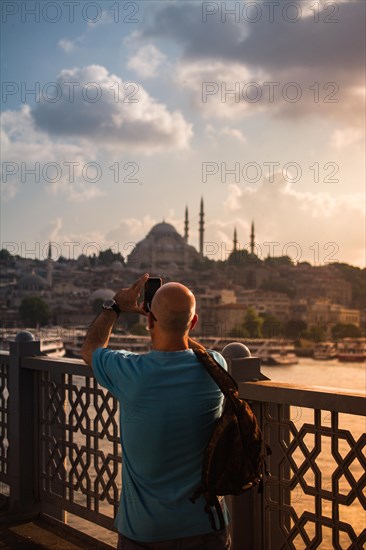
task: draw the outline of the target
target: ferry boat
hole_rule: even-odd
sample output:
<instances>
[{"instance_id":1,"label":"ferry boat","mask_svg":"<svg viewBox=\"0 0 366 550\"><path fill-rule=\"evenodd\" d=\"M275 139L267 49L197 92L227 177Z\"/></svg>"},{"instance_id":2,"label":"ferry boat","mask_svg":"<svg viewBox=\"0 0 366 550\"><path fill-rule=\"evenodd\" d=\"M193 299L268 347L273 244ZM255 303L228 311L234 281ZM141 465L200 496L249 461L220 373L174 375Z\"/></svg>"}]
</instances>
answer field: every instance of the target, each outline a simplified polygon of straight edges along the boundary
<instances>
[{"instance_id":1,"label":"ferry boat","mask_svg":"<svg viewBox=\"0 0 366 550\"><path fill-rule=\"evenodd\" d=\"M60 358L66 356L66 350L63 341L59 338L48 338L46 339L41 339L40 344L40 348L42 353L44 353L49 356L55 358Z\"/></svg>"},{"instance_id":2,"label":"ferry boat","mask_svg":"<svg viewBox=\"0 0 366 550\"><path fill-rule=\"evenodd\" d=\"M337 348L335 343L330 341L326 341L315 344L313 352L313 358L316 360L329 360L337 358Z\"/></svg>"},{"instance_id":3,"label":"ferry boat","mask_svg":"<svg viewBox=\"0 0 366 550\"><path fill-rule=\"evenodd\" d=\"M366 360L366 338L346 338L338 342L337 347L337 352L338 360L344 362L362 362Z\"/></svg>"},{"instance_id":4,"label":"ferry boat","mask_svg":"<svg viewBox=\"0 0 366 550\"><path fill-rule=\"evenodd\" d=\"M128 334L117 331L111 334L108 346L108 348L115 350L124 349L137 353L146 353L152 349L151 343L151 339L149 335L144 336ZM85 339L86 329L77 329L73 331L73 335L64 341L67 356L77 358L81 357L80 351Z\"/></svg>"}]
</instances>

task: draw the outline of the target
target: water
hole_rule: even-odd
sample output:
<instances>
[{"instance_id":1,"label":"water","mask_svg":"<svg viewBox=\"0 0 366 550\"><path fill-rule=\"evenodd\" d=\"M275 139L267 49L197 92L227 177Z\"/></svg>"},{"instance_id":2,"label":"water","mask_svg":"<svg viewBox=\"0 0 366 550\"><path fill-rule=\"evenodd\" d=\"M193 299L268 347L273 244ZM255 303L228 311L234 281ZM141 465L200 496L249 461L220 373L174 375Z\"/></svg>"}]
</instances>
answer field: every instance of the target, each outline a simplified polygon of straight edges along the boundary
<instances>
[{"instance_id":1,"label":"water","mask_svg":"<svg viewBox=\"0 0 366 550\"><path fill-rule=\"evenodd\" d=\"M299 364L287 367L263 367L262 372L274 381L313 386L333 387L338 390L354 390L358 392L366 392L366 366L361 363L342 363L335 360L321 362L306 358L300 358ZM330 437L321 436L321 450L316 459L316 463L322 473L321 484L322 489L332 493L332 475L338 466L336 458L332 455ZM359 501L356 497L350 506L342 505L338 507L340 520L350 524L358 536L366 526L366 514ZM353 437L356 441L365 433L366 423L366 417L339 413L339 428L344 430L351 431ZM291 502L299 518L304 509L314 512L314 497L304 494L303 490L298 486L296 491L291 492ZM290 416L298 431L306 423L314 424L314 410L298 407L291 407ZM349 472L357 481L363 475L364 471L359 460L355 459L349 466ZM322 528L323 540L320 546L321 550L333 550L331 530ZM341 456L340 460L348 454L351 446L341 436L336 443ZM350 486L345 476L341 475L339 481L339 493L346 496L350 491ZM331 500L322 499L322 516L332 518L332 505ZM310 487L314 486L314 473L310 467L304 475L304 479ZM350 547L350 541L346 533L340 533L340 542L342 550ZM322 411L322 426L331 427L331 414L327 411ZM304 462L304 456L299 448L292 456L298 466ZM314 524L307 522L304 527L311 539L315 534ZM304 439L305 444L311 449L314 442L314 434L308 434ZM303 540L297 539L294 543L299 550L304 548Z\"/></svg>"},{"instance_id":2,"label":"water","mask_svg":"<svg viewBox=\"0 0 366 550\"><path fill-rule=\"evenodd\" d=\"M297 365L287 366L262 367L262 372L272 380L275 381L297 384L335 387L340 390L343 389L359 391L366 391L366 366L362 363L348 363L340 362L336 359L328 361L316 361L310 358L299 358L299 362Z\"/></svg>"},{"instance_id":3,"label":"water","mask_svg":"<svg viewBox=\"0 0 366 550\"><path fill-rule=\"evenodd\" d=\"M365 365L358 363L341 363L336 360L325 362L316 361L309 358L300 358L298 365L284 366L262 367L262 372L274 381L303 385L333 387L339 390L354 390L358 392L366 390L366 370ZM331 475L337 465L331 455L330 438L323 438L321 452L317 458L317 463L322 472L322 487L326 490L331 490ZM365 526L365 513L356 498L350 507L340 506L341 520L351 524L358 535ZM68 523L73 526L107 542L116 546L116 535L97 526L83 521L76 517L68 514ZM351 431L356 440L365 432L365 416L345 415L340 415L340 427ZM305 422L314 423L314 410L296 407L291 407L291 418L298 430ZM296 495L292 494L292 503L298 515L301 515L303 509L314 510L314 499L300 490ZM324 538L320 546L321 550L329 550L333 548L331 541L331 530L323 529ZM362 474L362 468L359 461L355 461L350 469L357 480ZM331 503L323 500L322 516L331 517ZM340 483L340 492L344 495L349 489L348 482L343 478ZM314 479L310 469L303 477L311 487L314 483ZM330 424L330 414L325 410L322 416L322 425ZM303 460L303 456L300 452L293 455L294 460L300 464ZM341 540L343 549L349 548L348 539L342 535ZM339 449L346 452L350 448L341 440ZM304 550L304 543L299 540L294 545L300 550ZM307 529L309 536L311 533L311 527L307 524Z\"/></svg>"}]
</instances>

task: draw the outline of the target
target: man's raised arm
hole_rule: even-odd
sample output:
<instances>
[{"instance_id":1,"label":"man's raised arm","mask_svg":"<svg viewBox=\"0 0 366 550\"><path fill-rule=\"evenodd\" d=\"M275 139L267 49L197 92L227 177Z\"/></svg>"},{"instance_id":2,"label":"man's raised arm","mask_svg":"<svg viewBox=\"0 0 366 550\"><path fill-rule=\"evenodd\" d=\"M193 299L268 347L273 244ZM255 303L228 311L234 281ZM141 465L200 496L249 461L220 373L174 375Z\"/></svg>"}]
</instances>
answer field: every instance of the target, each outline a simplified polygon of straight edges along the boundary
<instances>
[{"instance_id":1,"label":"man's raised arm","mask_svg":"<svg viewBox=\"0 0 366 550\"><path fill-rule=\"evenodd\" d=\"M101 312L88 328L84 342L81 351L81 356L86 363L92 368L92 356L94 351L100 347L107 347L114 324L121 312L136 312L146 316L147 314L137 302L144 284L150 275L144 273L131 287L119 290L116 294L113 301L108 304L104 304Z\"/></svg>"}]
</instances>

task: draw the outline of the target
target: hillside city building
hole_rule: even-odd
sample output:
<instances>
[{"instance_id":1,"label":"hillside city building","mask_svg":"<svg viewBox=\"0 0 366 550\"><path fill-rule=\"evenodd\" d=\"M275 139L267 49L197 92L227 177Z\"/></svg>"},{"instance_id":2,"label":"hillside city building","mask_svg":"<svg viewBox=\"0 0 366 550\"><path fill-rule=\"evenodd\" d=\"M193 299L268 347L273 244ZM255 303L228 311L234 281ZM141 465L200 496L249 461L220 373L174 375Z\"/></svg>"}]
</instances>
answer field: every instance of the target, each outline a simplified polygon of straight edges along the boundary
<instances>
[{"instance_id":1,"label":"hillside city building","mask_svg":"<svg viewBox=\"0 0 366 550\"><path fill-rule=\"evenodd\" d=\"M309 325L324 324L329 326L339 323L349 323L358 327L365 323L364 313L353 297L352 285L344 279L336 264L313 266L306 262L294 265L288 257L260 259L255 254L256 247L254 225L252 221L249 239L249 250L239 250L237 231L234 227L232 249L225 260L214 261L204 256L205 215L203 198L201 199L198 219L199 241L199 251L189 243L189 223L188 208L185 209L183 237L171 224L164 221L153 226L147 235L134 246L127 258L115 257L110 252L111 260L104 264L97 256L80 255L77 259L52 258L52 245L48 246L47 259L23 258L4 253L1 258L0 302L4 327L20 326L19 307L24 297L39 296L49 305L51 313L50 322L64 326L88 325L93 309L96 313L102 302L112 297L119 287L130 285L142 271L147 271L153 276L161 276L164 281L178 280L192 289L197 297L197 308L200 318L196 332L224 336L229 334L241 323L248 308L253 308L258 314L274 316L281 323L291 320L302 321ZM138 318L133 316L123 321L129 325L139 322Z\"/></svg>"}]
</instances>

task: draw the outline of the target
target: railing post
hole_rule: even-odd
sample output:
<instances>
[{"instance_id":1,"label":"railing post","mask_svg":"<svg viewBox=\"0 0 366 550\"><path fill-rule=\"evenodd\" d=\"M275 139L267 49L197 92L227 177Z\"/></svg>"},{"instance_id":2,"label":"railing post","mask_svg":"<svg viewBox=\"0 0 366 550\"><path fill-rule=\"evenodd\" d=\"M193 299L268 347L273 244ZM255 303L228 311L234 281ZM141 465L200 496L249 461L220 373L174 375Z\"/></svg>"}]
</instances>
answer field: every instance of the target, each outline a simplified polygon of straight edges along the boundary
<instances>
[{"instance_id":1,"label":"railing post","mask_svg":"<svg viewBox=\"0 0 366 550\"><path fill-rule=\"evenodd\" d=\"M231 518L230 528L232 540L232 550L260 550L264 548L263 541L262 494L258 493L258 489L253 489L242 495L236 496L232 496L226 499L228 505ZM228 364L229 373L231 374L237 383L248 381L267 380L268 378L260 372L261 361L259 357L252 357L248 348L240 343L230 343L221 351ZM251 404L253 411L261 426L261 409L259 404Z\"/></svg>"},{"instance_id":2,"label":"railing post","mask_svg":"<svg viewBox=\"0 0 366 550\"><path fill-rule=\"evenodd\" d=\"M37 388L34 371L20 368L22 357L32 355L40 355L40 341L36 341L30 332L20 332L14 341L9 342L10 353L9 362L9 388L8 408L9 416L8 423L9 429L8 433L9 447L8 452L10 489L8 514L14 518L21 519L36 517L39 513L37 451L38 402L37 397Z\"/></svg>"}]
</instances>

